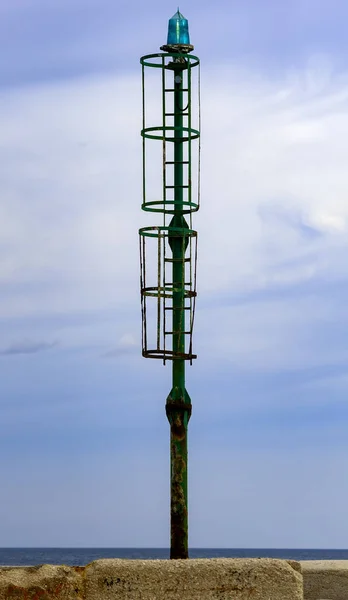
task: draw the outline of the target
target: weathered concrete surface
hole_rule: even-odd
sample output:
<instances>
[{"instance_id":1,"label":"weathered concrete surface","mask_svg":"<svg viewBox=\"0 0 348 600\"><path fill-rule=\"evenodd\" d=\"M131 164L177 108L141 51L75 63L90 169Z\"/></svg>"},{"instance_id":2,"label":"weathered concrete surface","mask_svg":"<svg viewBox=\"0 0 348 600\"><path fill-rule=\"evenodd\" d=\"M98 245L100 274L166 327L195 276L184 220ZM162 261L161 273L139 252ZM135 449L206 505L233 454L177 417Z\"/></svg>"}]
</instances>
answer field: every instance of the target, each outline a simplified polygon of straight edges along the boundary
<instances>
[{"instance_id":1,"label":"weathered concrete surface","mask_svg":"<svg viewBox=\"0 0 348 600\"><path fill-rule=\"evenodd\" d=\"M305 600L348 600L348 561L342 560L330 560L324 561L302 561L301 564L303 573L304 587L304 596Z\"/></svg>"},{"instance_id":2,"label":"weathered concrete surface","mask_svg":"<svg viewBox=\"0 0 348 600\"><path fill-rule=\"evenodd\" d=\"M96 561L85 567L74 567L45 565L30 567L0 568L0 600L303 600L301 567L299 563L268 559L206 559L175 561L162 560L150 561L108 559Z\"/></svg>"},{"instance_id":3,"label":"weathered concrete surface","mask_svg":"<svg viewBox=\"0 0 348 600\"><path fill-rule=\"evenodd\" d=\"M103 559L86 566L86 600L288 600L303 600L302 576L299 563L295 568L285 561L266 559L198 559L170 561L160 560L151 560L141 561L114 559Z\"/></svg>"},{"instance_id":4,"label":"weathered concrete surface","mask_svg":"<svg viewBox=\"0 0 348 600\"><path fill-rule=\"evenodd\" d=\"M41 565L37 566L29 567L0 568L0 600L81 600L85 598L84 572L84 567L73 567L46 565Z\"/></svg>"}]
</instances>

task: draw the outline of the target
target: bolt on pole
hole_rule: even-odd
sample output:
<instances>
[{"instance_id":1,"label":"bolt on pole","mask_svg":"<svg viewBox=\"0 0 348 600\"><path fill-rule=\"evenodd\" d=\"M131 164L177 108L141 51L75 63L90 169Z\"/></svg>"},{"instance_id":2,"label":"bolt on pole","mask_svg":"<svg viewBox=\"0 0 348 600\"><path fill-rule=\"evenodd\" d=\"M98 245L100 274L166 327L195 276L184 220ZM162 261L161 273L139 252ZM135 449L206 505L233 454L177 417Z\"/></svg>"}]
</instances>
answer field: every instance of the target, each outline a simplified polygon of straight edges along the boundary
<instances>
[{"instance_id":1,"label":"bolt on pole","mask_svg":"<svg viewBox=\"0 0 348 600\"><path fill-rule=\"evenodd\" d=\"M170 427L170 446L171 468L170 480L171 494L170 516L171 526L170 558L175 559L188 558L188 493L187 470L187 430L192 408L190 397L186 389L185 376L186 363L198 357L192 351L192 340L196 294L197 233L192 227L192 215L199 209L200 187L200 140L199 59L191 54L194 48L190 43L187 21L179 11L169 20L167 44L161 47L162 52L141 57L142 75L143 119L141 133L143 141L143 211L162 214L162 225L140 228L140 278L142 313L142 353L144 357L161 359L165 365L168 360L172 362L172 388L166 400L166 412ZM152 114L150 98L153 89L148 90L146 84L147 73L154 70L159 74L161 87L160 112L150 123L148 113ZM158 170L161 174L161 185L154 196L153 175L148 175L148 166L153 167L153 155L151 149L153 144L161 144L162 161L158 165ZM195 87L193 81L196 72Z\"/></svg>"}]
</instances>

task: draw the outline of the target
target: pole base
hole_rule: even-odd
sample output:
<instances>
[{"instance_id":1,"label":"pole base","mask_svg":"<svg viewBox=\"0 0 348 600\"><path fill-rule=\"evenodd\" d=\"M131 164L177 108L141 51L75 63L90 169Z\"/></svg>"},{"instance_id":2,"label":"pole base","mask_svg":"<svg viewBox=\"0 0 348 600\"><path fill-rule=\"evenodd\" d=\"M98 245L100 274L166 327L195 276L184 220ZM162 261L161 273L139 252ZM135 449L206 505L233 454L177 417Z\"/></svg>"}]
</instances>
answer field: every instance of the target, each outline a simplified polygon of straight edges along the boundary
<instances>
[{"instance_id":1,"label":"pole base","mask_svg":"<svg viewBox=\"0 0 348 600\"><path fill-rule=\"evenodd\" d=\"M187 428L192 409L191 400L185 388L173 387L167 399L166 406L166 412L168 420L170 424L170 445L171 467L171 540L170 559L188 559L188 509L187 486Z\"/></svg>"}]
</instances>

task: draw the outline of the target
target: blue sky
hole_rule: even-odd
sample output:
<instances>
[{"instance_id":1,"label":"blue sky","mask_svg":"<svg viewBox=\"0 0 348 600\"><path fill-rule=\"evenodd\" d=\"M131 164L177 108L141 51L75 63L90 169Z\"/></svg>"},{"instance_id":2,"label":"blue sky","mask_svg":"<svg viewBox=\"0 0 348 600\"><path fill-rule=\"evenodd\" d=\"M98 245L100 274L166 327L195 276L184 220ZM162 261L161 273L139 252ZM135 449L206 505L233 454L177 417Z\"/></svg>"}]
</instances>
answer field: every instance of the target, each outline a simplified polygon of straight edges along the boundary
<instances>
[{"instance_id":1,"label":"blue sky","mask_svg":"<svg viewBox=\"0 0 348 600\"><path fill-rule=\"evenodd\" d=\"M169 538L169 432L163 404L170 389L171 368L141 358L138 248L137 229L149 222L141 206L141 92L140 55L155 52L166 41L167 21L177 7L160 1L145 3L101 0L2 0L0 7L0 439L2 495L0 506L0 538L2 546L167 546ZM348 270L346 261L348 220L346 150L348 132L347 7L343 0L278 2L274 0L224 3L219 0L210 5L195 1L179 7L190 23L191 39L202 62L202 207L194 222L199 232L198 297L194 346L200 358L188 370L187 385L194 407L189 429L190 539L191 547L347 547L347 417L348 368L347 327Z\"/></svg>"}]
</instances>

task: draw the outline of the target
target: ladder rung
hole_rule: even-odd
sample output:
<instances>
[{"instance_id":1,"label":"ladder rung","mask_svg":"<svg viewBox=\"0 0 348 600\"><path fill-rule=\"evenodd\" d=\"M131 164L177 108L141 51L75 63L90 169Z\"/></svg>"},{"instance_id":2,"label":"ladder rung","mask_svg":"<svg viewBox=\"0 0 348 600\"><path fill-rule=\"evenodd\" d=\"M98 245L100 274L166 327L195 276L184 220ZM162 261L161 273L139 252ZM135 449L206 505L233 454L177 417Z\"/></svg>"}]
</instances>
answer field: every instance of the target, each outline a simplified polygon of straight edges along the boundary
<instances>
[{"instance_id":1,"label":"ladder rung","mask_svg":"<svg viewBox=\"0 0 348 600\"><path fill-rule=\"evenodd\" d=\"M165 185L165 188L172 189L179 188L188 189L189 187L189 185Z\"/></svg>"},{"instance_id":2,"label":"ladder rung","mask_svg":"<svg viewBox=\"0 0 348 600\"><path fill-rule=\"evenodd\" d=\"M164 92L173 92L178 91L183 92L187 92L189 91L188 88L183 88L179 90L178 90L175 88L166 88L165 87Z\"/></svg>"},{"instance_id":3,"label":"ladder rung","mask_svg":"<svg viewBox=\"0 0 348 600\"><path fill-rule=\"evenodd\" d=\"M180 116L189 116L189 113L187 112L180 112ZM175 116L178 114L176 113L165 113L165 116Z\"/></svg>"},{"instance_id":4,"label":"ladder rung","mask_svg":"<svg viewBox=\"0 0 348 600\"><path fill-rule=\"evenodd\" d=\"M174 282L174 284L173 284L175 289L173 293L188 292L190 292L195 291L190 288L190 283L188 282L186 282L182 285L188 287L183 287L181 286L181 282ZM187 289L188 288L190 289Z\"/></svg>"},{"instance_id":5,"label":"ladder rung","mask_svg":"<svg viewBox=\"0 0 348 600\"><path fill-rule=\"evenodd\" d=\"M165 330L164 335L183 334L186 335L191 335L191 331L166 331Z\"/></svg>"},{"instance_id":6,"label":"ladder rung","mask_svg":"<svg viewBox=\"0 0 348 600\"><path fill-rule=\"evenodd\" d=\"M165 306L164 309L167 310L191 310L191 307L190 306L178 307L169 307Z\"/></svg>"},{"instance_id":7,"label":"ladder rung","mask_svg":"<svg viewBox=\"0 0 348 600\"><path fill-rule=\"evenodd\" d=\"M189 161L165 161L165 164L189 164Z\"/></svg>"},{"instance_id":8,"label":"ladder rung","mask_svg":"<svg viewBox=\"0 0 348 600\"><path fill-rule=\"evenodd\" d=\"M176 262L189 262L192 260L189 258L185 258L184 260L180 258L164 258L164 261L167 262L173 263Z\"/></svg>"}]
</instances>

